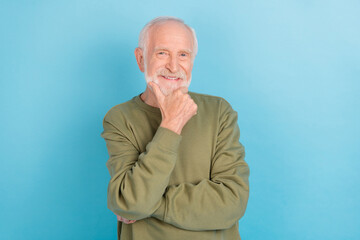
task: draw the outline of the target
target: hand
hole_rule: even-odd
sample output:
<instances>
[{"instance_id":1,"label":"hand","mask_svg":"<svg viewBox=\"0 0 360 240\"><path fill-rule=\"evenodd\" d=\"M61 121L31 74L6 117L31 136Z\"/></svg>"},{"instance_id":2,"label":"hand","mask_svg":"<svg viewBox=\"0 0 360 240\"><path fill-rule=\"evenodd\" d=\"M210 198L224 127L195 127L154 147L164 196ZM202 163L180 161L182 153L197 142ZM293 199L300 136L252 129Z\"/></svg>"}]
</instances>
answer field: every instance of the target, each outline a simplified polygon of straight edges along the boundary
<instances>
[{"instance_id":1,"label":"hand","mask_svg":"<svg viewBox=\"0 0 360 240\"><path fill-rule=\"evenodd\" d=\"M115 216L117 216L117 220L122 222L126 224L130 224L136 222L136 220L129 220L122 217L118 215Z\"/></svg>"},{"instance_id":2,"label":"hand","mask_svg":"<svg viewBox=\"0 0 360 240\"><path fill-rule=\"evenodd\" d=\"M188 89L185 87L181 87L177 89L173 92L166 96L162 93L158 85L153 82L149 82L149 86L152 90L154 94L162 114L162 121L160 125L162 127L167 128L179 134L181 133L182 129L185 125L197 112L197 106L193 100L188 93Z\"/></svg>"}]
</instances>

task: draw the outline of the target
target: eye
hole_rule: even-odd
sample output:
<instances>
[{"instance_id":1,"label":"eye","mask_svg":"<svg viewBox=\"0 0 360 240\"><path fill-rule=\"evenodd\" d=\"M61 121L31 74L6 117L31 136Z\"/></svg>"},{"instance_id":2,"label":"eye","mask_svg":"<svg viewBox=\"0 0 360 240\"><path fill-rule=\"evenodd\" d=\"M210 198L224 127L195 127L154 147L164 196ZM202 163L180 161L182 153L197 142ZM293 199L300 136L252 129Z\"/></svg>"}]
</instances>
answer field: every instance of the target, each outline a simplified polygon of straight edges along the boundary
<instances>
[{"instance_id":1,"label":"eye","mask_svg":"<svg viewBox=\"0 0 360 240\"><path fill-rule=\"evenodd\" d=\"M163 51L161 51L157 53L159 56L166 56L167 54L167 52Z\"/></svg>"},{"instance_id":2,"label":"eye","mask_svg":"<svg viewBox=\"0 0 360 240\"><path fill-rule=\"evenodd\" d=\"M186 60L190 58L190 53L186 52L182 52L179 54L179 58L182 60Z\"/></svg>"}]
</instances>

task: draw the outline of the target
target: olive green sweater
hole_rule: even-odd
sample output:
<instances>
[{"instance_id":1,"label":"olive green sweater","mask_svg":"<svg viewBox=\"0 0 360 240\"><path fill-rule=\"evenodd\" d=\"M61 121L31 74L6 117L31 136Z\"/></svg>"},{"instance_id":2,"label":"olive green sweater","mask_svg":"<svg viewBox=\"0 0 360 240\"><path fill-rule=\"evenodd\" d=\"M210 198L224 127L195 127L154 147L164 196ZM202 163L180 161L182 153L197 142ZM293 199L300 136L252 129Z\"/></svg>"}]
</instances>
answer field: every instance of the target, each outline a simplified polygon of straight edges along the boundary
<instances>
[{"instance_id":1,"label":"olive green sweater","mask_svg":"<svg viewBox=\"0 0 360 240\"><path fill-rule=\"evenodd\" d=\"M119 239L132 240L183 240L215 240L219 239L230 240L240 239L238 228L238 221L243 215L246 208L249 192L249 169L244 159L244 148L239 142L239 129L237 123L237 114L223 98L189 92L189 94L198 106L198 112L184 127L180 136L169 129L159 127L161 120L161 113L159 109L145 104L138 95L131 100L113 107L105 116L103 123L104 130L101 135L105 140L110 158L107 163L111 178L108 187L108 208L116 214L130 220L138 220L132 224L125 224L118 221L118 231Z\"/></svg>"}]
</instances>

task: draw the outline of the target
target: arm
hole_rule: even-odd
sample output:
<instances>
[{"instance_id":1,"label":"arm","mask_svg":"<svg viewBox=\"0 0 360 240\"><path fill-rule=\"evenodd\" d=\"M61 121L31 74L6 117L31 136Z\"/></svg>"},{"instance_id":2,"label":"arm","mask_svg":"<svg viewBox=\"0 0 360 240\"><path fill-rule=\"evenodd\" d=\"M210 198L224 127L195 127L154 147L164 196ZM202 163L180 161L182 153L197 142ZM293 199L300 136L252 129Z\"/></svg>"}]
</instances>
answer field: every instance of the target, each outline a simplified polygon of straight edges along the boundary
<instances>
[{"instance_id":1,"label":"arm","mask_svg":"<svg viewBox=\"0 0 360 240\"><path fill-rule=\"evenodd\" d=\"M162 197L169 182L169 178L174 168L177 155L178 148L181 138L180 134L183 127L192 116L196 114L197 106L187 93L187 88L179 88L167 96L163 95L158 85L152 82L148 84L154 90L150 93L157 100L162 116L162 122L151 142L146 147L146 151L140 154L128 138L120 131L127 128L121 123L116 124L115 119L111 119L111 115L106 117L103 123L104 127L104 131L102 135L106 141L110 157L107 164L111 177L108 189L108 207L117 215L128 220L138 220L149 216L160 206Z\"/></svg>"},{"instance_id":2,"label":"arm","mask_svg":"<svg viewBox=\"0 0 360 240\"><path fill-rule=\"evenodd\" d=\"M159 127L151 142L147 144L146 151L140 154L131 142L121 131L119 126L110 116L106 116L103 122L104 130L101 136L105 139L110 158L107 163L107 165L111 178L108 187L108 208L116 214L131 220L138 220L150 216L159 206L161 198L168 184L171 173L175 165L177 148L182 137L167 129Z\"/></svg>"},{"instance_id":3,"label":"arm","mask_svg":"<svg viewBox=\"0 0 360 240\"><path fill-rule=\"evenodd\" d=\"M225 110L221 112L220 124L216 149L216 152L212 161L211 175L210 179L204 179L197 184L185 183L177 185L169 186L161 201L161 205L152 216L180 228L190 230L206 230L225 229L231 227L244 215L249 194L249 182L248 184L249 169L244 160L244 148L239 142L239 129L237 123L237 113L233 111L228 103L226 103Z\"/></svg>"}]
</instances>

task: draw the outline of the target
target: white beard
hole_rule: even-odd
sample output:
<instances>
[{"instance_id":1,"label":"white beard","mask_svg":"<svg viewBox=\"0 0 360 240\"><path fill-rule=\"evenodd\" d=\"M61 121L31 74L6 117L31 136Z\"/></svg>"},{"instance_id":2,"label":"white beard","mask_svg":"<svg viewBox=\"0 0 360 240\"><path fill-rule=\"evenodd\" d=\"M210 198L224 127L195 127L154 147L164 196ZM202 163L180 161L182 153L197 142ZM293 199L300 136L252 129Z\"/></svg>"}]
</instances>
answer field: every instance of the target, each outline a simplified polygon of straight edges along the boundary
<instances>
[{"instance_id":1,"label":"white beard","mask_svg":"<svg viewBox=\"0 0 360 240\"><path fill-rule=\"evenodd\" d=\"M166 96L170 94L177 89L181 87L189 87L191 81L191 77L188 82L186 78L182 80L181 85L173 84L167 84L167 86L161 86L158 79L156 75L152 77L151 77L146 74L145 75L145 79L147 83L152 82L156 83L159 87L162 93Z\"/></svg>"}]
</instances>

